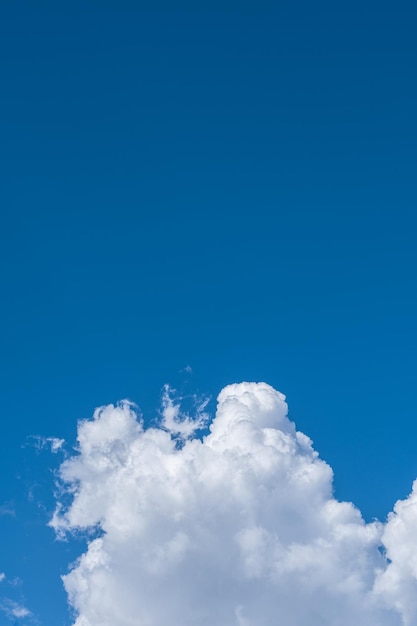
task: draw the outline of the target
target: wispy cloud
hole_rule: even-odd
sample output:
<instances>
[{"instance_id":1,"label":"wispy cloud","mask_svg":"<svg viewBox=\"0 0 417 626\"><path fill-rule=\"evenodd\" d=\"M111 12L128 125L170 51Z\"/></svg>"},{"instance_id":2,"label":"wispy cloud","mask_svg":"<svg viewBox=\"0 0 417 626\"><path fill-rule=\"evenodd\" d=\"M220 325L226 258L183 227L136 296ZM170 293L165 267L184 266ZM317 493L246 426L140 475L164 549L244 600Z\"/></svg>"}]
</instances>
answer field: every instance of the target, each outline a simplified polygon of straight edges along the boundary
<instances>
[{"instance_id":1,"label":"wispy cloud","mask_svg":"<svg viewBox=\"0 0 417 626\"><path fill-rule=\"evenodd\" d=\"M23 619L31 617L32 615L31 611L29 610L23 605L9 599L5 599L0 605L0 610L6 615L10 618Z\"/></svg>"},{"instance_id":2,"label":"wispy cloud","mask_svg":"<svg viewBox=\"0 0 417 626\"><path fill-rule=\"evenodd\" d=\"M16 517L16 512L14 502L5 502L7 503L0 504L0 516L5 516Z\"/></svg>"},{"instance_id":3,"label":"wispy cloud","mask_svg":"<svg viewBox=\"0 0 417 626\"><path fill-rule=\"evenodd\" d=\"M161 409L162 419L161 426L173 435L185 439L193 436L195 432L204 428L209 420L209 416L206 409L210 398L203 398L193 397L193 414L185 413L181 410L181 398L175 398L175 390L168 385L164 385L162 400L162 411Z\"/></svg>"},{"instance_id":4,"label":"wispy cloud","mask_svg":"<svg viewBox=\"0 0 417 626\"><path fill-rule=\"evenodd\" d=\"M58 452L63 446L65 444L65 440L60 438L52 437L45 437L38 435L33 435L28 438L29 444L38 450L42 450L47 449L54 453Z\"/></svg>"}]
</instances>

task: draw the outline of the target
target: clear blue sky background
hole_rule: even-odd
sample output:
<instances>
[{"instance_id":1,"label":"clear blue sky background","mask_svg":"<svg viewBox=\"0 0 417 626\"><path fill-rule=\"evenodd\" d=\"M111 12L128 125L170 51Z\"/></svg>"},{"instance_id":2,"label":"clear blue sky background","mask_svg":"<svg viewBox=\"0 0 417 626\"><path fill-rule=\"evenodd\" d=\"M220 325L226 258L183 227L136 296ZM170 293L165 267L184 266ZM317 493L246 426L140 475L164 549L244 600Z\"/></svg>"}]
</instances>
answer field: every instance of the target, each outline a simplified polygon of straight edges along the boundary
<instances>
[{"instance_id":1,"label":"clear blue sky background","mask_svg":"<svg viewBox=\"0 0 417 626\"><path fill-rule=\"evenodd\" d=\"M74 443L77 419L90 416L95 406L128 397L138 403L148 419L154 417L163 383L215 396L224 384L242 380L265 380L288 395L291 416L335 470L336 496L357 503L366 518L384 518L397 498L406 496L417 473L416 316L417 9L414 2L252 2L224 0L131 2L104 0L4 2L0 10L1 116L1 392L2 428L1 447L0 570L23 581L1 583L0 593L28 605L43 626L70 624L59 576L83 545L57 544L46 524L53 508L53 469L59 461L29 445L31 435L58 436ZM179 373L188 364L194 373ZM11 623L1 614L0 624Z\"/></svg>"}]
</instances>

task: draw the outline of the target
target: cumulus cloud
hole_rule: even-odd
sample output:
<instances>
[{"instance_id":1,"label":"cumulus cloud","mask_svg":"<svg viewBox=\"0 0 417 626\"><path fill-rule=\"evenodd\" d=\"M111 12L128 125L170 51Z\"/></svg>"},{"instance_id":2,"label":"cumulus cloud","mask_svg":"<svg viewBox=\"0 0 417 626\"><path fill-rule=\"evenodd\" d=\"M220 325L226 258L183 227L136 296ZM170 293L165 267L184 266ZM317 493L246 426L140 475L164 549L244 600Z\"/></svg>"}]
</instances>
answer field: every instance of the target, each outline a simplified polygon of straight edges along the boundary
<instances>
[{"instance_id":1,"label":"cumulus cloud","mask_svg":"<svg viewBox=\"0 0 417 626\"><path fill-rule=\"evenodd\" d=\"M308 437L298 431L288 417L285 397L265 383L243 383L227 386L218 396L217 411L204 438L193 434L206 423L205 405L194 418L182 414L169 389L165 388L160 426L146 428L134 407L128 402L97 409L92 420L81 421L78 428L78 452L61 465L60 476L69 505L59 504L51 524L59 534L93 530L87 549L63 579L75 617L74 626L296 626L407 626L417 623L417 486L407 501L397 503L387 523L366 523L352 503L337 501L333 496L331 468L319 457Z\"/></svg>"}]
</instances>

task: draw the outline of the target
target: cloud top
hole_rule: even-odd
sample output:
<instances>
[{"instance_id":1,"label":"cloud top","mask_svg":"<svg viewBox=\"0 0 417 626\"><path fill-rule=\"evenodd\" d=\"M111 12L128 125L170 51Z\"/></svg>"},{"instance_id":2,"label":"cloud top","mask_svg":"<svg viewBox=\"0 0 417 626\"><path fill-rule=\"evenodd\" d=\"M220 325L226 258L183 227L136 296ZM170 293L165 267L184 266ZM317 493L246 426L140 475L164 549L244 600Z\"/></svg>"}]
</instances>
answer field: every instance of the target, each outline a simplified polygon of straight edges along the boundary
<instances>
[{"instance_id":1,"label":"cloud top","mask_svg":"<svg viewBox=\"0 0 417 626\"><path fill-rule=\"evenodd\" d=\"M387 524L364 522L357 507L333 498L333 471L314 451L310 438L299 432L288 418L285 396L265 383L239 383L224 388L219 394L216 414L203 439L194 434L207 419L203 406L194 418L184 414L165 388L160 426L145 428L134 406L127 402L97 409L92 419L78 424L78 452L62 464L60 473L64 488L71 501L68 507L59 504L51 524L60 533L97 529L86 551L63 579L75 616L74 626L214 626L352 626L411 626L417 618L417 529L417 496L414 491L406 502L398 502Z\"/></svg>"}]
</instances>

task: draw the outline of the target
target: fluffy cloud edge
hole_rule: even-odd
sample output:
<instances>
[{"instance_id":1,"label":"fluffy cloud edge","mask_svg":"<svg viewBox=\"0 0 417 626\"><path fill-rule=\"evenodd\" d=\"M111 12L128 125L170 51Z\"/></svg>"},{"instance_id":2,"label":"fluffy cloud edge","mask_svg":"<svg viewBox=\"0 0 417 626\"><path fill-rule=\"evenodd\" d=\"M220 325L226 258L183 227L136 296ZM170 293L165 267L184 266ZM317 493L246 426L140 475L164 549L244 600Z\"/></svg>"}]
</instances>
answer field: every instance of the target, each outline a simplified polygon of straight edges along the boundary
<instances>
[{"instance_id":1,"label":"fluffy cloud edge","mask_svg":"<svg viewBox=\"0 0 417 626\"><path fill-rule=\"evenodd\" d=\"M287 626L304 625L411 626L417 618L417 549L417 504L416 487L407 500L397 502L386 524L378 522L365 523L358 509L351 503L337 501L333 495L333 472L313 448L311 440L289 420L285 396L265 383L240 383L227 386L219 394L216 414L209 426L209 433L199 439L195 433L209 422L203 403L195 416L183 415L168 386L164 388L160 426L147 428L130 402L98 408L92 419L80 422L78 430L78 453L62 463L59 476L71 501L68 508L59 503L51 524L59 534L96 529L101 536L90 540L87 551L63 579L69 600L77 615L75 626L163 626L167 621L174 626L271 626L278 619Z\"/></svg>"}]
</instances>

